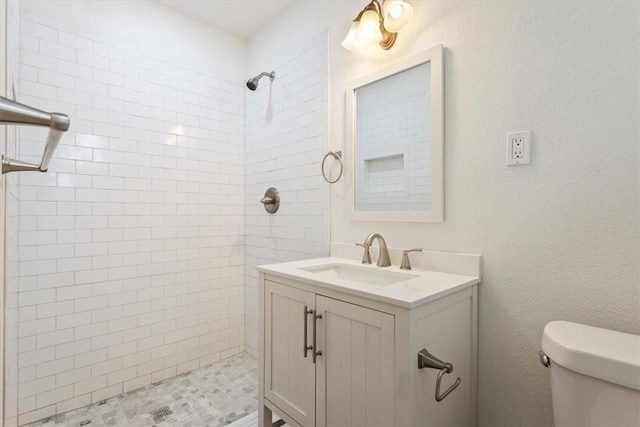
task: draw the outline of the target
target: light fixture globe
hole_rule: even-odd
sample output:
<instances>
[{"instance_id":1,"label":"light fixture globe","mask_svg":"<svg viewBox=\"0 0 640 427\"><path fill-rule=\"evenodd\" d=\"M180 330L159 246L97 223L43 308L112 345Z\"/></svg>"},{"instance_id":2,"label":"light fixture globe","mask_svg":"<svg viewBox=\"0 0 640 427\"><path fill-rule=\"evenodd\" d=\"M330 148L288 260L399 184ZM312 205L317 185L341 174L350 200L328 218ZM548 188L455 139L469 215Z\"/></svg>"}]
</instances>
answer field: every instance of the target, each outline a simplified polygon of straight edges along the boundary
<instances>
[{"instance_id":1,"label":"light fixture globe","mask_svg":"<svg viewBox=\"0 0 640 427\"><path fill-rule=\"evenodd\" d=\"M346 49L356 52L362 49L361 43L358 39L359 20L357 20L352 23L347 35L341 44Z\"/></svg>"},{"instance_id":2,"label":"light fixture globe","mask_svg":"<svg viewBox=\"0 0 640 427\"><path fill-rule=\"evenodd\" d=\"M380 18L377 11L374 9L369 9L364 12L360 20L360 23L357 32L357 38L361 45L366 48L379 43L382 39L382 33L380 29Z\"/></svg>"},{"instance_id":3,"label":"light fixture globe","mask_svg":"<svg viewBox=\"0 0 640 427\"><path fill-rule=\"evenodd\" d=\"M412 7L402 1L394 0L386 0L383 7L378 0L371 0L369 4L359 13L350 27L348 34L342 42L343 47L354 52L363 53L375 48L381 48L388 51L395 43L397 36L397 31L390 31L387 27L385 20L382 16L388 16L393 28L400 28L411 19L413 12Z\"/></svg>"},{"instance_id":4,"label":"light fixture globe","mask_svg":"<svg viewBox=\"0 0 640 427\"><path fill-rule=\"evenodd\" d=\"M385 0L382 7L382 12L384 24L384 28L388 31L394 33L398 32L413 16L413 9L411 5L401 0Z\"/></svg>"}]
</instances>

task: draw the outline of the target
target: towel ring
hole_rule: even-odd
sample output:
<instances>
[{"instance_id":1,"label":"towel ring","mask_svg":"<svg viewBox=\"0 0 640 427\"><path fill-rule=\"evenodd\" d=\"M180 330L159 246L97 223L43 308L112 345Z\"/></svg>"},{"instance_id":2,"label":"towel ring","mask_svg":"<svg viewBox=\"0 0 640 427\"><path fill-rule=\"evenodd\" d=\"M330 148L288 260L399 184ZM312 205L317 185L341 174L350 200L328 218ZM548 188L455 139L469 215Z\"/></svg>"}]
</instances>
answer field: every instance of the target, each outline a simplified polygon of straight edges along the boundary
<instances>
[{"instance_id":1,"label":"towel ring","mask_svg":"<svg viewBox=\"0 0 640 427\"><path fill-rule=\"evenodd\" d=\"M344 166L342 160L342 151L329 151L324 157L322 161L321 169L323 177L325 181L331 184L335 183L339 181L343 173ZM334 180L332 180L326 176L325 171L325 163L329 156L330 156L339 161L340 167L340 171L337 178Z\"/></svg>"}]
</instances>

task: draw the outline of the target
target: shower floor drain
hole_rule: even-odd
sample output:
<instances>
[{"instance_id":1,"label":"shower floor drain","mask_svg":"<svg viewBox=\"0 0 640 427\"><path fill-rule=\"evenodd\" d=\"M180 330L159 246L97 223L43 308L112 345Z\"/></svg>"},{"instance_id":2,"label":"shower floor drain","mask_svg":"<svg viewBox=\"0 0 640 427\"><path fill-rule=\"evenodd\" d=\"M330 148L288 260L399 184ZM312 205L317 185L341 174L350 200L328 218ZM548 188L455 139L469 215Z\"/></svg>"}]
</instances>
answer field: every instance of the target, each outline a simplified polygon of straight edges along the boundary
<instances>
[{"instance_id":1,"label":"shower floor drain","mask_svg":"<svg viewBox=\"0 0 640 427\"><path fill-rule=\"evenodd\" d=\"M159 408L152 411L151 414L153 418L154 423L158 423L163 421L174 412L167 406L163 407Z\"/></svg>"}]
</instances>

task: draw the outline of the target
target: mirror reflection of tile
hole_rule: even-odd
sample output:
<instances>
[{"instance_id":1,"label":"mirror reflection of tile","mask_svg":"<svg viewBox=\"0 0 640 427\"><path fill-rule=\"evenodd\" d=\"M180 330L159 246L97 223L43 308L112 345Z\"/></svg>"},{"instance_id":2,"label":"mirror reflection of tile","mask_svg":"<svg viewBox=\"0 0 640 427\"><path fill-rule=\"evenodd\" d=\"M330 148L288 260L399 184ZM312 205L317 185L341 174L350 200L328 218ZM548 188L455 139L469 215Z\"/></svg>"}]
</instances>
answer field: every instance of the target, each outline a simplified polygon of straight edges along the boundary
<instances>
[{"instance_id":1,"label":"mirror reflection of tile","mask_svg":"<svg viewBox=\"0 0 640 427\"><path fill-rule=\"evenodd\" d=\"M357 137L356 146L356 174L357 178L356 193L356 206L359 211L411 210L422 211L431 209L431 199L430 166L431 162L430 141L430 63L424 63L357 89L356 106Z\"/></svg>"}]
</instances>

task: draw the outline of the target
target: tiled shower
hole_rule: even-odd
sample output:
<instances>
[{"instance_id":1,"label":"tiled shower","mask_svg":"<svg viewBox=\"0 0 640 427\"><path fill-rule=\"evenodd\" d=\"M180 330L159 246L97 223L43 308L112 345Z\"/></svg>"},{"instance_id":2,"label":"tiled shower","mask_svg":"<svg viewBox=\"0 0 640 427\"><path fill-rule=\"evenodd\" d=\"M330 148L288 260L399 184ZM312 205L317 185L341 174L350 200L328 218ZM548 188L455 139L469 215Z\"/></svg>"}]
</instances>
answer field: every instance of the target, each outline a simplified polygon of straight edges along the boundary
<instances>
[{"instance_id":1,"label":"tiled shower","mask_svg":"<svg viewBox=\"0 0 640 427\"><path fill-rule=\"evenodd\" d=\"M16 210L7 232L15 231L15 250L8 244L9 265L14 265L16 274L8 276L7 290L16 302L7 312L7 425L24 424L109 398L205 366L243 351L257 357L257 276L254 265L325 255L329 249L329 194L319 172L319 161L326 148L327 104L326 35L319 34L313 46L273 65L277 76L273 83L263 80L257 92L248 92L243 80L257 70L236 74L183 61L173 61L130 38L104 34L79 21L72 26L23 7L15 24L19 50L15 64L17 100L44 110L64 112L71 117L72 127L62 140L48 173L12 175L8 212ZM19 128L16 157L35 162L42 151L45 132L36 128ZM277 216L269 216L258 201L269 186L279 187L283 203ZM243 61L233 58L238 68L244 70Z\"/></svg>"},{"instance_id":2,"label":"tiled shower","mask_svg":"<svg viewBox=\"0 0 640 427\"><path fill-rule=\"evenodd\" d=\"M329 255L329 187L321 178L319 161L326 152L327 95L327 36L323 34L314 39L308 46L280 64L276 64L276 79L263 89L246 93L245 136L245 277L246 351L257 358L258 334L258 276L255 266L260 265ZM283 203L276 215L268 215L259 202L268 185L278 187Z\"/></svg>"}]
</instances>

